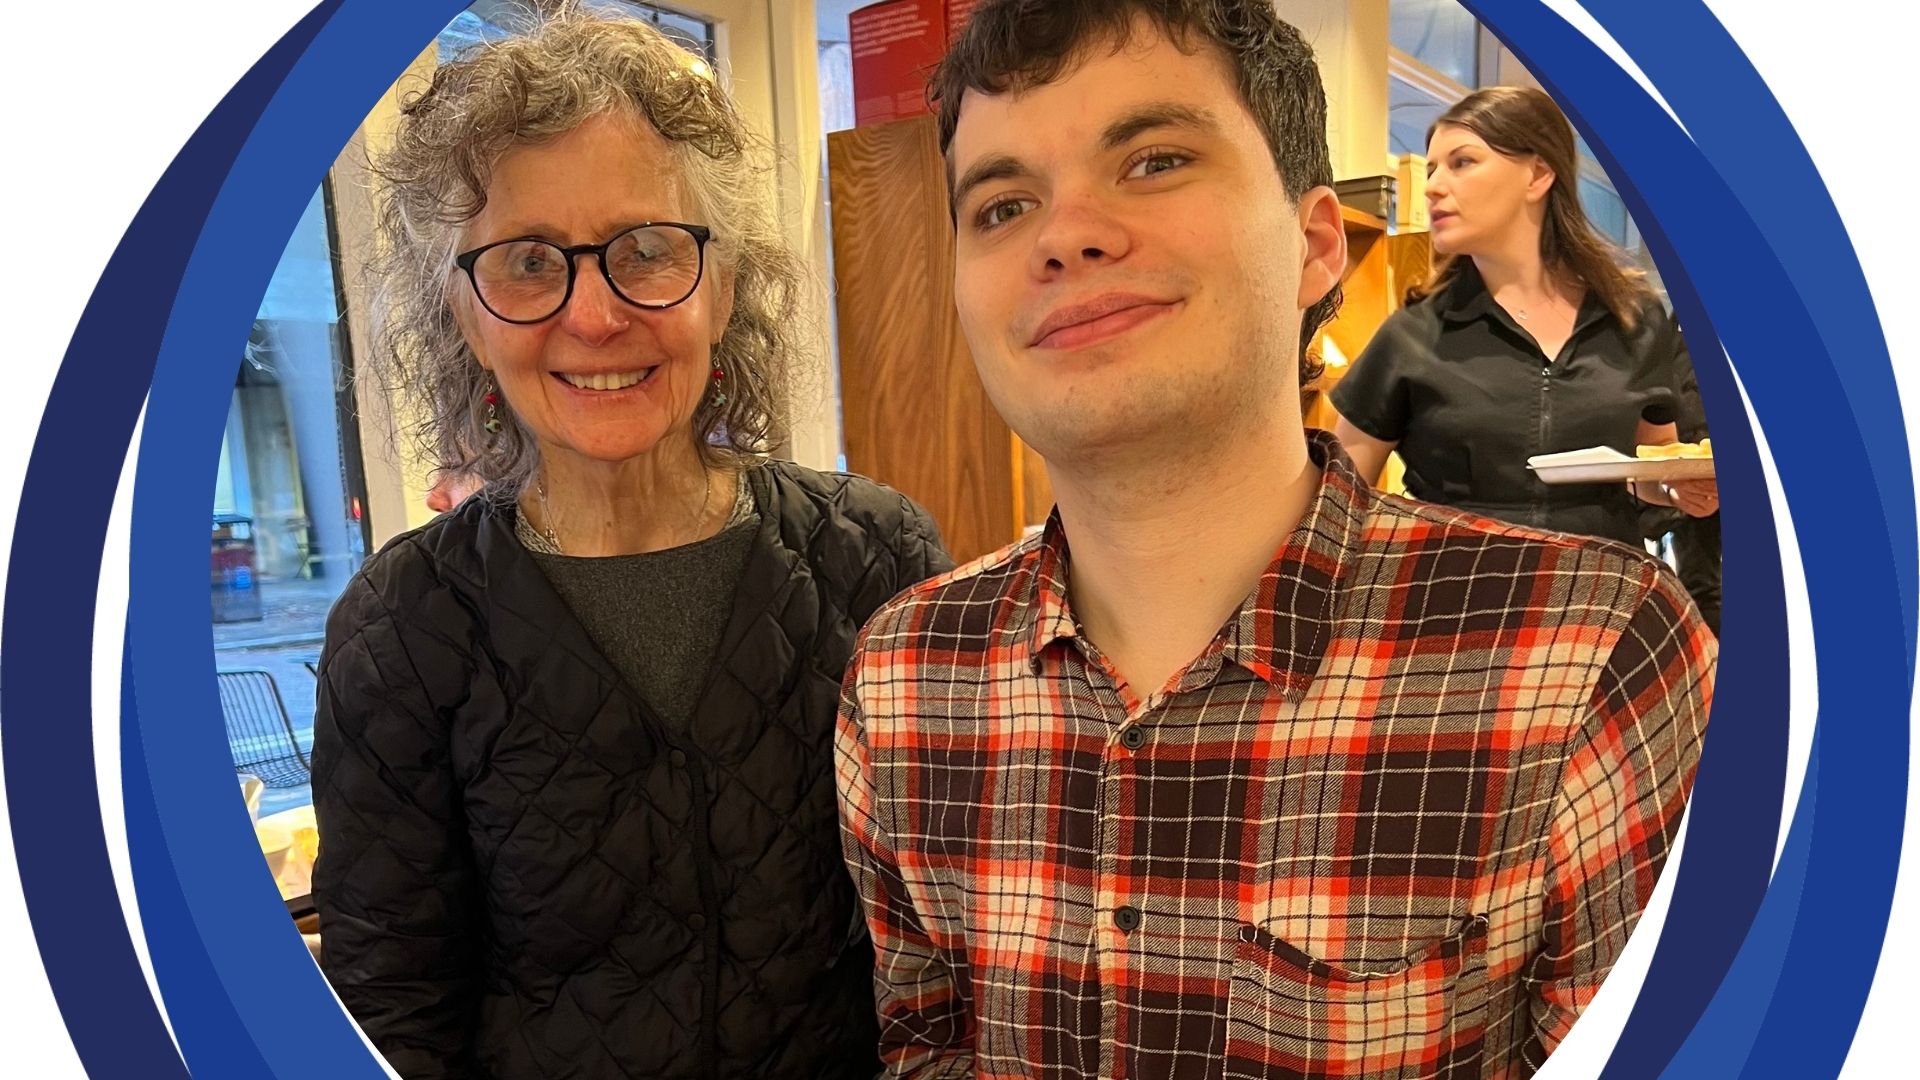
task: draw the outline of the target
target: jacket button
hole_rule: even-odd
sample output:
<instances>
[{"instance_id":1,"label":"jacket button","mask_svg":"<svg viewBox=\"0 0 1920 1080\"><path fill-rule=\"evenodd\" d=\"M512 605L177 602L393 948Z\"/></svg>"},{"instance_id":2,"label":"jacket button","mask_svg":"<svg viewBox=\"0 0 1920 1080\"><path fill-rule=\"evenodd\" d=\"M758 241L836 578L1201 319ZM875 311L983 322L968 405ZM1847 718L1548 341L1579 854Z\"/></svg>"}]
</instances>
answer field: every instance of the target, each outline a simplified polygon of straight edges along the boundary
<instances>
[{"instance_id":1,"label":"jacket button","mask_svg":"<svg viewBox=\"0 0 1920 1080\"><path fill-rule=\"evenodd\" d=\"M1130 750L1138 750L1147 742L1147 734L1144 727L1136 724L1128 727L1121 732L1120 739L1123 746Z\"/></svg>"},{"instance_id":2,"label":"jacket button","mask_svg":"<svg viewBox=\"0 0 1920 1080\"><path fill-rule=\"evenodd\" d=\"M1142 915L1138 908L1131 906L1122 906L1114 912L1114 924L1120 931L1129 933L1135 930L1141 925Z\"/></svg>"},{"instance_id":3,"label":"jacket button","mask_svg":"<svg viewBox=\"0 0 1920 1080\"><path fill-rule=\"evenodd\" d=\"M681 749L675 748L670 751L669 758L672 765L676 768L684 768L687 764L687 755Z\"/></svg>"},{"instance_id":4,"label":"jacket button","mask_svg":"<svg viewBox=\"0 0 1920 1080\"><path fill-rule=\"evenodd\" d=\"M697 912L690 915L686 921L686 925L692 930L697 932L703 930L706 925L706 920L703 914Z\"/></svg>"}]
</instances>

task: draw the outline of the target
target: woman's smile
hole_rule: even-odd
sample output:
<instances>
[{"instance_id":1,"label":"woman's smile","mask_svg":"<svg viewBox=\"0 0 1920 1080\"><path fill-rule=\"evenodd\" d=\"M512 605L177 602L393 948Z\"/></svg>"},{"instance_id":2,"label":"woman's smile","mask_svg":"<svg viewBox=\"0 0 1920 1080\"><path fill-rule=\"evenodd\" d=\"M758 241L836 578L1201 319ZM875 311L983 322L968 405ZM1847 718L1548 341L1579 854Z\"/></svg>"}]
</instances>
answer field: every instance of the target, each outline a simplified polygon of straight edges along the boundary
<instances>
[{"instance_id":1,"label":"woman's smile","mask_svg":"<svg viewBox=\"0 0 1920 1080\"><path fill-rule=\"evenodd\" d=\"M625 372L574 373L554 372L554 377L574 389L585 392L600 394L628 389L650 380L654 373L659 370L659 364Z\"/></svg>"}]
</instances>

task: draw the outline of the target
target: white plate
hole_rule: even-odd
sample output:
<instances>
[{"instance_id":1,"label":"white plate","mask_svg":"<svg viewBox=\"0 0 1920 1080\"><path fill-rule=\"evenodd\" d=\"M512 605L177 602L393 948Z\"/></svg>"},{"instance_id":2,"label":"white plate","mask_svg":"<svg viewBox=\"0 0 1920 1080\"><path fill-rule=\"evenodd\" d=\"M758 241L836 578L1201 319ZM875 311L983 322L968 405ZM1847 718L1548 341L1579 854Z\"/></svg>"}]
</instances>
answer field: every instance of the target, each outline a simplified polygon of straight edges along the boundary
<instances>
[{"instance_id":1,"label":"white plate","mask_svg":"<svg viewBox=\"0 0 1920 1080\"><path fill-rule=\"evenodd\" d=\"M1712 458L1646 459L1629 457L1607 447L1530 458L1527 466L1546 484L1619 483L1631 480L1654 482L1712 478L1716 475Z\"/></svg>"}]
</instances>

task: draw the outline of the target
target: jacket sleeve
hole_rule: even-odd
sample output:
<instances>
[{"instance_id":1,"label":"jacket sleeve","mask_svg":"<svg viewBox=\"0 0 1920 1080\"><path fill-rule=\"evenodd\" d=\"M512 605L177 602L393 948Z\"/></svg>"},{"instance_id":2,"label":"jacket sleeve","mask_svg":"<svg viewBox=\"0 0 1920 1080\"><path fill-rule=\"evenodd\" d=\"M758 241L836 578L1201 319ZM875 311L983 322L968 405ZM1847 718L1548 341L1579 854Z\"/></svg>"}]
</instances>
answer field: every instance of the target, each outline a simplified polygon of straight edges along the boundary
<instances>
[{"instance_id":1,"label":"jacket sleeve","mask_svg":"<svg viewBox=\"0 0 1920 1080\"><path fill-rule=\"evenodd\" d=\"M898 590L904 590L932 577L948 572L954 568L955 562L945 548L937 525L928 511L905 496L901 496L904 515L900 552Z\"/></svg>"},{"instance_id":2,"label":"jacket sleeve","mask_svg":"<svg viewBox=\"0 0 1920 1080\"><path fill-rule=\"evenodd\" d=\"M450 687L466 683L469 660L447 637L431 632L431 603L402 616L364 575L355 578L330 616L318 683L312 786L321 844L314 871L313 898L321 920L323 971L344 1004L399 1075L413 1080L469 1077L481 928L475 872L465 837L459 793L449 754Z\"/></svg>"},{"instance_id":3,"label":"jacket sleeve","mask_svg":"<svg viewBox=\"0 0 1920 1080\"><path fill-rule=\"evenodd\" d=\"M1655 580L1614 647L1590 697L1587 721L1566 760L1546 841L1545 940L1531 967L1533 1031L1522 1056L1531 1071L1559 1044L1614 965L1649 898L1677 833L1697 768L1711 702L1717 646L1672 576L1649 569Z\"/></svg>"},{"instance_id":4,"label":"jacket sleeve","mask_svg":"<svg viewBox=\"0 0 1920 1080\"><path fill-rule=\"evenodd\" d=\"M916 910L891 843L878 817L873 757L856 692L857 674L849 674L835 737L836 782L840 799L843 850L866 915L875 950L875 990L880 1029L880 1054L888 1076L916 1080L964 1080L973 1076L974 1059L972 1025L954 975Z\"/></svg>"}]
</instances>

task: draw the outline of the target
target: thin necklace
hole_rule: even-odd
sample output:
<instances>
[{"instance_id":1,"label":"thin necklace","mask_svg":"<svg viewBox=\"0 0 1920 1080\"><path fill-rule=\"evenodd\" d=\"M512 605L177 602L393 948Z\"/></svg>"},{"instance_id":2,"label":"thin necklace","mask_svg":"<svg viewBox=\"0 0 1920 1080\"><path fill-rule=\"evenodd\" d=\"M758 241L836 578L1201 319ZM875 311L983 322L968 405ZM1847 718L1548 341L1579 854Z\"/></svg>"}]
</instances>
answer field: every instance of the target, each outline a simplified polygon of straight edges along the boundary
<instances>
[{"instance_id":1,"label":"thin necklace","mask_svg":"<svg viewBox=\"0 0 1920 1080\"><path fill-rule=\"evenodd\" d=\"M546 485L543 477L537 482L536 491L541 510L541 534L553 554L565 554L553 525L553 516L550 510ZM704 482L702 497L693 519L693 538L697 538L707 514L707 507L711 494L711 471L703 468Z\"/></svg>"},{"instance_id":2,"label":"thin necklace","mask_svg":"<svg viewBox=\"0 0 1920 1080\"><path fill-rule=\"evenodd\" d=\"M1513 313L1517 320L1523 323L1528 321L1529 317L1529 309L1517 307L1513 309ZM1559 299L1557 295L1549 294L1545 300L1546 307L1551 308L1556 302Z\"/></svg>"},{"instance_id":3,"label":"thin necklace","mask_svg":"<svg viewBox=\"0 0 1920 1080\"><path fill-rule=\"evenodd\" d=\"M553 519L548 502L547 490L543 477L537 484L537 492L541 507L542 527L543 535L555 554L564 553L552 524Z\"/></svg>"}]
</instances>

